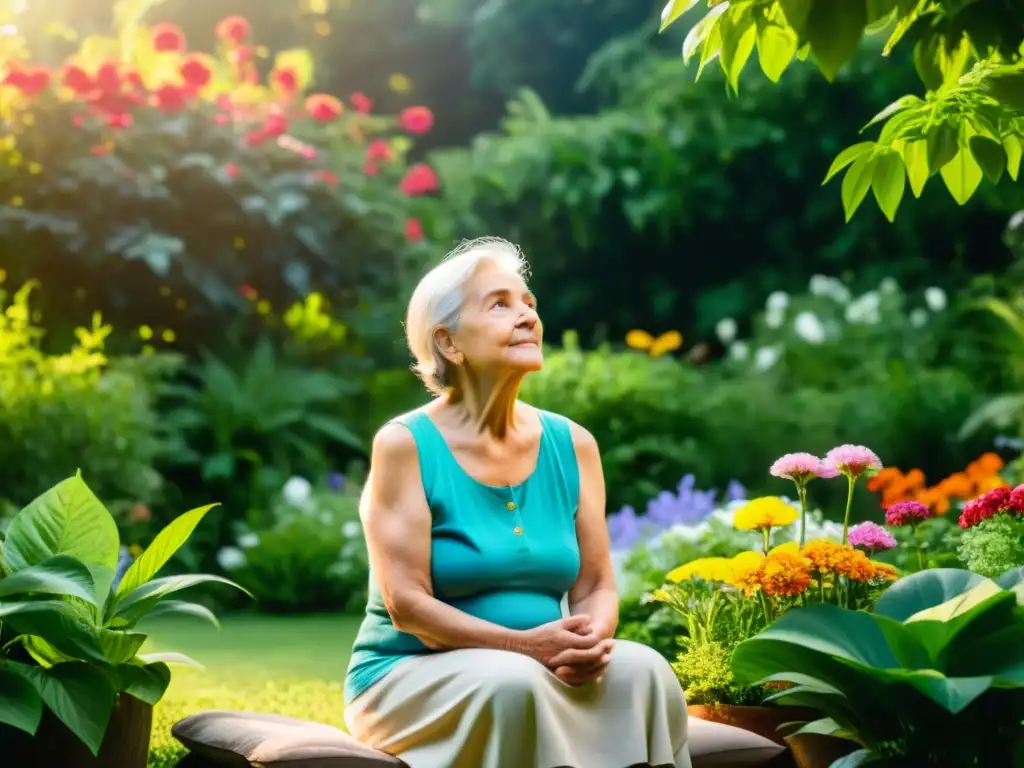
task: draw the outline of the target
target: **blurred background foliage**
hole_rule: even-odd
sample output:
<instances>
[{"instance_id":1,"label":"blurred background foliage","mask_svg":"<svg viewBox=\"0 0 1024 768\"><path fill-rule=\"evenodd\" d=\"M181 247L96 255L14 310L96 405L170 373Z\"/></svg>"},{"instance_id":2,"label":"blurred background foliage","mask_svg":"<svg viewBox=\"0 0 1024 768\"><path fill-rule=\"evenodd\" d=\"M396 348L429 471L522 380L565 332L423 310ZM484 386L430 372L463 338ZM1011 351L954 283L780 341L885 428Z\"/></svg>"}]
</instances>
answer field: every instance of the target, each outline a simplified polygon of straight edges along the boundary
<instances>
[{"instance_id":1,"label":"blurred background foliage","mask_svg":"<svg viewBox=\"0 0 1024 768\"><path fill-rule=\"evenodd\" d=\"M1024 432L1021 282L1015 259L1024 237L1022 189L1007 177L960 206L936 183L903 204L893 224L870 205L846 225L838 188L820 185L834 155L857 140L866 116L920 85L910 54L898 50L884 60L870 40L831 84L810 64L794 63L777 85L748 65L733 95L716 69L699 78L679 54L687 23L657 34L661 2L623 0L316 0L79 0L63 2L0 2L0 56L7 67L60 67L70 56L145 66L137 40L150 40L153 24L172 24L221 71L234 59L216 30L221 19L241 15L251 26L251 61L259 83L274 83L282 51L313 71L296 96L336 97L344 111L321 122L308 109L281 131L297 145L221 130L224 107L213 95L176 110L141 110L123 133L100 121L74 125L75 99L22 99L14 82L0 87L0 110L8 130L0 145L0 262L4 288L0 338L1 498L15 506L79 466L137 542L143 545L164 520L202 502L223 502L181 564L233 571L272 610L359 604L365 571L352 511L369 440L383 421L427 399L410 372L400 326L406 300L417 276L465 236L500 235L521 243L530 260L549 345L546 369L528 381L523 398L577 420L595 433L603 449L611 512L644 503L691 472L701 488L739 482L752 493L783 492L766 472L777 455L855 441L871 446L888 466L919 468L935 482L994 446L1010 461ZM431 130L409 130L402 111L425 106L433 116ZM253 109L273 108L273 90L261 91ZM15 297L28 280L39 281L29 296ZM857 514L876 514L866 495Z\"/></svg>"}]
</instances>

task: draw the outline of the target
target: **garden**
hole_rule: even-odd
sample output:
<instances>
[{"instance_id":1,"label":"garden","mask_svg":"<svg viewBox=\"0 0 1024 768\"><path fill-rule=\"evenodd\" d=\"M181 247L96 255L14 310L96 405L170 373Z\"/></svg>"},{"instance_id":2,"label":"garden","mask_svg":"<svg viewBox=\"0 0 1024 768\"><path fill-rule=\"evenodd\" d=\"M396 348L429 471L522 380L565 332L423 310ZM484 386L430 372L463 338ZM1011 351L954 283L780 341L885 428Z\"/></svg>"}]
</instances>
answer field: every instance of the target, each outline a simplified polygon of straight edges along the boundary
<instances>
[{"instance_id":1,"label":"garden","mask_svg":"<svg viewBox=\"0 0 1024 768\"><path fill-rule=\"evenodd\" d=\"M498 234L523 246L545 325L545 368L525 379L521 399L586 426L601 448L620 615L617 637L651 645L671 663L693 717L729 725L777 744L796 768L1024 766L1024 187L1017 183L1024 144L1024 11L1004 0L668 0L375 0L283 0L258 4L233 0L0 0L0 745L11 764L173 768L189 754L171 727L196 712L238 709L344 727L342 681L367 599L369 560L358 508L373 435L387 419L428 402L403 342L404 307L418 278L464 238Z\"/></svg>"}]
</instances>

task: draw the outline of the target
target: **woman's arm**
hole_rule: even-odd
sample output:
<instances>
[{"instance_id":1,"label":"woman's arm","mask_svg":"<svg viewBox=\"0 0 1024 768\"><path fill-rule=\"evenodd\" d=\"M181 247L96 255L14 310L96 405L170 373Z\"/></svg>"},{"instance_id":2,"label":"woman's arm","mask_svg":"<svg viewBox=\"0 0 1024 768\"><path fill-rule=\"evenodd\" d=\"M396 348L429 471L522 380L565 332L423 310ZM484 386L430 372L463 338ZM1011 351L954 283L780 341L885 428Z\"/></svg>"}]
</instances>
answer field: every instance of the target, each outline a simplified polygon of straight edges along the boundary
<instances>
[{"instance_id":1,"label":"woman's arm","mask_svg":"<svg viewBox=\"0 0 1024 768\"><path fill-rule=\"evenodd\" d=\"M422 486L417 449L411 433L402 425L390 424L382 428L374 438L369 475L361 502L360 514L365 529L370 562L395 628L418 638L431 649L482 648L516 651L543 660L568 649L580 649L569 654L573 657L588 658L599 653L598 638L589 631L589 622L582 618L567 622L558 622L530 631L515 631L472 616L434 597L430 579L431 515Z\"/></svg>"},{"instance_id":2,"label":"woman's arm","mask_svg":"<svg viewBox=\"0 0 1024 768\"><path fill-rule=\"evenodd\" d=\"M571 425L580 473L580 489L576 528L581 558L580 572L569 594L570 613L590 615L593 629L601 638L612 638L617 630L619 615L619 603L610 551L610 545L605 514L606 500L605 483L598 444L590 432L576 424Z\"/></svg>"}]
</instances>

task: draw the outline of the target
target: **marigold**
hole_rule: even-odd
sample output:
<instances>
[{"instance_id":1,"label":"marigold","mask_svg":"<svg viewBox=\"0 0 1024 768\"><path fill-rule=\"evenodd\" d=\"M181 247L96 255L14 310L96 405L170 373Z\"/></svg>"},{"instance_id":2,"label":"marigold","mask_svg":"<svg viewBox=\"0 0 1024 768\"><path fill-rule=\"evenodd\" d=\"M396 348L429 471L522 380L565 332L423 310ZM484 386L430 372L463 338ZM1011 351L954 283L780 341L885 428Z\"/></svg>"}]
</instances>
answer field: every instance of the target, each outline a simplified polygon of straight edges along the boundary
<instances>
[{"instance_id":1,"label":"marigold","mask_svg":"<svg viewBox=\"0 0 1024 768\"><path fill-rule=\"evenodd\" d=\"M828 574L836 571L836 567L842 557L842 551L846 548L839 544L825 539L815 539L808 542L801 551L801 555L811 562L813 570L821 574Z\"/></svg>"},{"instance_id":2,"label":"marigold","mask_svg":"<svg viewBox=\"0 0 1024 768\"><path fill-rule=\"evenodd\" d=\"M734 519L734 527L738 530L763 530L787 526L796 521L799 516L798 510L778 497L760 497L750 501L736 511Z\"/></svg>"},{"instance_id":3,"label":"marigold","mask_svg":"<svg viewBox=\"0 0 1024 768\"><path fill-rule=\"evenodd\" d=\"M801 594L811 582L811 576L810 563L808 559L788 552L778 552L765 558L761 578L761 585L766 595L773 596L793 596Z\"/></svg>"},{"instance_id":4,"label":"marigold","mask_svg":"<svg viewBox=\"0 0 1024 768\"><path fill-rule=\"evenodd\" d=\"M849 547L842 547L841 551L837 552L833 563L833 567L836 574L845 576L854 581L867 582L874 578L875 569L867 555L863 552Z\"/></svg>"},{"instance_id":5,"label":"marigold","mask_svg":"<svg viewBox=\"0 0 1024 768\"><path fill-rule=\"evenodd\" d=\"M894 581L899 578L899 574L896 568L890 564L877 561L870 561L874 570L873 579L878 580Z\"/></svg>"}]
</instances>

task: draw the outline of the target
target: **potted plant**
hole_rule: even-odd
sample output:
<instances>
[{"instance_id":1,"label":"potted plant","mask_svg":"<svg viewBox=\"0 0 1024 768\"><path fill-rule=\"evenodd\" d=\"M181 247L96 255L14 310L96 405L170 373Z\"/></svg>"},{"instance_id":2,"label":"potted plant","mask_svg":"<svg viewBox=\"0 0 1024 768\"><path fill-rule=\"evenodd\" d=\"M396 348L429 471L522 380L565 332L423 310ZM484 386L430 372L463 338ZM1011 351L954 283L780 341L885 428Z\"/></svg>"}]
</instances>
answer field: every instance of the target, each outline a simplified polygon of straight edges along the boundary
<instances>
[{"instance_id":1,"label":"potted plant","mask_svg":"<svg viewBox=\"0 0 1024 768\"><path fill-rule=\"evenodd\" d=\"M783 456L772 468L772 474L793 481L798 488L799 508L780 497L755 498L736 509L733 527L758 534L760 547L729 558L703 558L686 563L668 574L668 583L654 593L654 599L668 604L683 617L686 634L678 639L682 649L673 666L687 694L690 715L745 728L782 744L787 743L781 726L819 718L813 707L797 710L772 705L772 689L780 684L736 679L731 668L731 655L738 645L764 630L789 611L819 602L858 610L869 607L898 573L892 566L872 560L868 552L896 544L890 535L884 542L875 530L860 532L849 528L849 505L857 480L881 465L874 453L860 446L839 446L823 460L806 453ZM850 491L839 542L818 538L807 540L807 485L812 479L846 476ZM800 521L795 539L773 546L773 537Z\"/></svg>"},{"instance_id":2,"label":"potted plant","mask_svg":"<svg viewBox=\"0 0 1024 768\"><path fill-rule=\"evenodd\" d=\"M914 768L930 766L1018 766L1024 739L1021 723L1024 706L1024 623L1022 568L1015 569L994 580L960 569L936 569L918 572L899 580L876 602L873 612L857 611L835 605L815 605L788 613L758 635L739 644L733 654L733 672L740 683L787 682L789 686L770 697L779 703L814 708L823 716L803 727L801 732L849 739L852 752L838 762L820 764L841 767Z\"/></svg>"},{"instance_id":3,"label":"potted plant","mask_svg":"<svg viewBox=\"0 0 1024 768\"><path fill-rule=\"evenodd\" d=\"M153 707L162 697L170 681L169 663L195 663L180 654L139 654L148 636L137 628L140 620L160 614L186 614L217 622L211 611L197 603L168 599L182 590L208 581L238 586L223 577L204 574L157 576L214 504L190 511L170 522L130 566L118 572L119 534L114 519L78 473L43 493L15 516L9 526L0 553L0 745L6 760L15 765L59 765L73 768L116 765L120 768L145 768Z\"/></svg>"}]
</instances>

